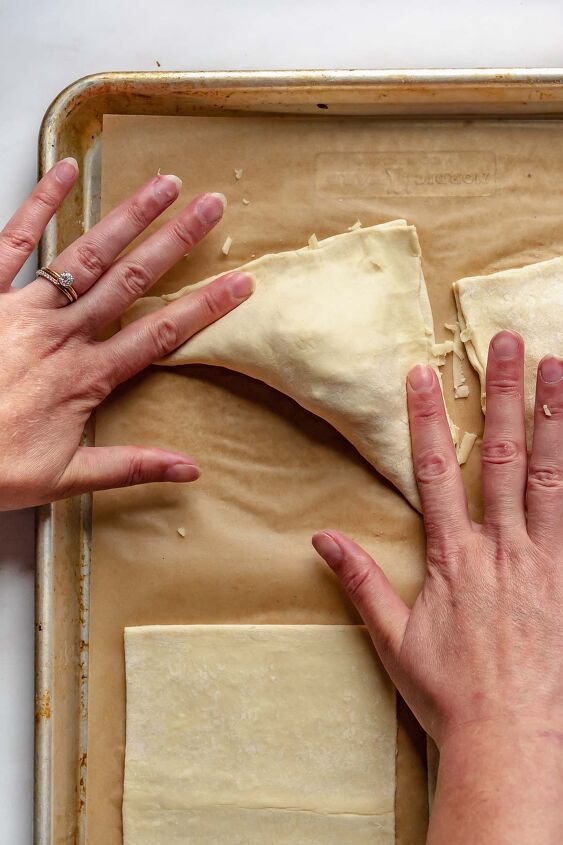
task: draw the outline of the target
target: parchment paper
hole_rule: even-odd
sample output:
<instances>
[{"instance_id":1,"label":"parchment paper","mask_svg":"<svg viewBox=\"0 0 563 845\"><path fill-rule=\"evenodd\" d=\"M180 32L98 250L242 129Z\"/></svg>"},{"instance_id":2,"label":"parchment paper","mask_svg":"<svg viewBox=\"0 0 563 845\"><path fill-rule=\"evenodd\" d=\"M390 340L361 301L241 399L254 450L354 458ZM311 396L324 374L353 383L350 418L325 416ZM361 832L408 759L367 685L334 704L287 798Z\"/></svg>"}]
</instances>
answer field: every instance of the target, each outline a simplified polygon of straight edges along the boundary
<instances>
[{"instance_id":1,"label":"parchment paper","mask_svg":"<svg viewBox=\"0 0 563 845\"><path fill-rule=\"evenodd\" d=\"M124 730L123 627L130 625L181 623L337 623L358 621L334 579L310 548L310 535L321 527L334 526L353 536L375 556L405 600L412 602L424 578L424 539L420 517L329 426L262 384L216 368L194 367L166 371L151 369L115 394L97 414L97 444L147 443L193 453L204 472L195 486L156 485L95 495L91 597L87 838L89 845L120 845ZM223 190L230 202L223 224L154 288L159 294L238 265L260 253L303 246L313 231L320 238L345 230L359 218L365 226L402 216L418 228L438 340L450 337L442 325L456 317L449 284L456 279L549 258L563 252L563 218L558 185L563 166L563 136L558 121L400 121L323 117L316 118L257 117L186 118L111 116L104 122L102 207L104 214L158 169L180 175L185 184L178 204L201 190ZM404 705L399 706L397 799L397 843L423 845L427 821L425 740ZM449 364L444 372L447 403L455 422L474 432L481 428L477 381L466 365L472 392L470 400L452 400ZM478 448L463 471L474 516L480 513ZM228 258L219 251L228 233L234 240ZM236 181L233 168L243 168L243 177Z\"/></svg>"}]
</instances>

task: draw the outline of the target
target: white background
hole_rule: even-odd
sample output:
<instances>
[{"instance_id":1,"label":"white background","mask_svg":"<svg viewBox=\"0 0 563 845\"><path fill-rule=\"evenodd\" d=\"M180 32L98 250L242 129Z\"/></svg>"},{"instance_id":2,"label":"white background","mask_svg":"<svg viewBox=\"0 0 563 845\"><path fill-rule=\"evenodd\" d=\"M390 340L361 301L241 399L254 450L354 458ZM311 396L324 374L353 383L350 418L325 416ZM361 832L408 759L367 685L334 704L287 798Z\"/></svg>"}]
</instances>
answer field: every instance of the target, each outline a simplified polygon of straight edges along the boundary
<instances>
[{"instance_id":1,"label":"white background","mask_svg":"<svg viewBox=\"0 0 563 845\"><path fill-rule=\"evenodd\" d=\"M0 176L0 226L31 187L35 179L38 129L46 107L62 88L83 75L110 70L152 70L159 60L163 70L311 68L476 67L563 67L563 1L553 0L365 0L120 0L0 0ZM26 845L31 841L32 813L33 707L33 512L0 514L0 843ZM32 262L18 281L25 282L32 274Z\"/></svg>"}]
</instances>

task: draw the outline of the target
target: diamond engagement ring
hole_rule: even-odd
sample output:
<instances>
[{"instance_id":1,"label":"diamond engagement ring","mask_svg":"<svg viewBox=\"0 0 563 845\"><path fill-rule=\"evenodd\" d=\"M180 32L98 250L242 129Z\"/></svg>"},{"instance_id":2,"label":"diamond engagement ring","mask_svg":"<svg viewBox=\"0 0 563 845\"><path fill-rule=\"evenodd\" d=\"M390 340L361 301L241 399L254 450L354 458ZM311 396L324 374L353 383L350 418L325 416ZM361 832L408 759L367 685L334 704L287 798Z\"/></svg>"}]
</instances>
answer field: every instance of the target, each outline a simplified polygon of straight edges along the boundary
<instances>
[{"instance_id":1,"label":"diamond engagement ring","mask_svg":"<svg viewBox=\"0 0 563 845\"><path fill-rule=\"evenodd\" d=\"M59 273L47 267L43 267L37 271L36 276L44 278L48 280L64 294L70 303L74 302L78 299L78 295L73 287L74 279L73 275L67 271Z\"/></svg>"}]
</instances>

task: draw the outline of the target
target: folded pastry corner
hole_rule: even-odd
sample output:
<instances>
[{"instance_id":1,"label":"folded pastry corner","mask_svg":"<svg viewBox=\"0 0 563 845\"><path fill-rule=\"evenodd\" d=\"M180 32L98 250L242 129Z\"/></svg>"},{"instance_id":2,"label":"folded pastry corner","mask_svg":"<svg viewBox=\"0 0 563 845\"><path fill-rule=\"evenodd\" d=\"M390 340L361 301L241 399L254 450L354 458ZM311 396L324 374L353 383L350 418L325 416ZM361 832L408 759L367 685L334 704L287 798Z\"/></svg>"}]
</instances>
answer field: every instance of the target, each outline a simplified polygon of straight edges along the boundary
<instances>
[{"instance_id":1,"label":"folded pastry corner","mask_svg":"<svg viewBox=\"0 0 563 845\"><path fill-rule=\"evenodd\" d=\"M563 354L563 256L518 268L502 271L487 275L463 278L452 285L457 307L462 337L470 362L480 377L482 407L484 412L486 399L486 368L489 344L494 335L501 330L511 330L519 333L525 341L525 403L529 445L531 444L537 365L546 354Z\"/></svg>"},{"instance_id":2,"label":"folded pastry corner","mask_svg":"<svg viewBox=\"0 0 563 845\"><path fill-rule=\"evenodd\" d=\"M421 509L413 471L405 386L407 372L416 364L431 364L439 375L432 313L421 265L421 253L415 227L399 220L333 236L301 249L265 255L238 268L253 275L256 289L251 297L220 320L204 329L158 363L168 366L196 363L223 366L260 380L294 399L303 407L330 422L385 477L397 487L415 508ZM143 298L126 313L126 323L209 284L216 276L159 298ZM457 443L457 428L451 423L452 437Z\"/></svg>"}]
</instances>

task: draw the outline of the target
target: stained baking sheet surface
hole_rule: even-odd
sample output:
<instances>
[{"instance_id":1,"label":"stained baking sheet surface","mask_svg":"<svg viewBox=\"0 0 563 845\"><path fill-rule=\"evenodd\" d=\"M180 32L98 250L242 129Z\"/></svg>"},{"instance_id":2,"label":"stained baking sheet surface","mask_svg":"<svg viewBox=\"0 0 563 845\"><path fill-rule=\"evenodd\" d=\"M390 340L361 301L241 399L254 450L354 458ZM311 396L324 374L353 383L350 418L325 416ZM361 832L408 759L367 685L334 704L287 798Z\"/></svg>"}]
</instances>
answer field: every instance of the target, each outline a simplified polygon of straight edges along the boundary
<instances>
[{"instance_id":1,"label":"stained baking sheet surface","mask_svg":"<svg viewBox=\"0 0 563 845\"><path fill-rule=\"evenodd\" d=\"M45 264L99 214L101 126L103 112L138 114L226 114L225 109L280 112L316 112L324 123L334 121L333 113L409 115L408 120L370 121L378 140L368 149L362 147L339 159L333 147L322 150L317 191L330 194L338 170L345 214L333 223L348 226L358 214L366 224L397 215L406 216L419 227L433 302L440 287L453 275L499 269L561 253L558 193L561 174L561 71L527 72L423 71L358 74L353 72L245 74L109 74L78 81L55 101L45 120L40 141L41 171L66 154L78 157L83 179L43 239L40 260ZM39 522L37 618L37 725L35 843L83 843L87 752L98 754L87 742L89 515L88 496L43 509ZM424 761L409 738L415 734L409 714L401 707L397 796L398 818L404 842L420 841L424 812ZM369 530L358 533L388 566L386 520L378 515L380 504L359 490L351 499L375 513ZM420 560L401 566L398 557L394 577L406 594L421 575ZM321 235L333 233L332 223L323 232L317 212L296 228L294 242L300 246L310 225ZM120 789L112 760L121 753L110 748L107 786L112 792L112 806L118 806ZM490 164L494 156L493 191L483 195L491 181L463 164ZM464 473L470 489L474 491L479 457L474 455ZM332 457L347 445L330 432L327 443ZM91 811L97 795L101 812L109 796L100 790L89 797ZM185 446L195 454L199 441L195 433L184 438ZM119 715L121 704L118 694L108 709L109 716ZM157 149L149 172L164 164ZM476 406L469 415L468 426L480 421ZM401 777L401 768L417 781L420 789ZM438 147L430 143L454 138L464 140ZM340 527L354 531L354 519L341 520ZM204 167L199 185L208 190L207 171ZM303 195L312 200L314 190L305 182ZM346 459L349 472L356 459L351 449ZM323 511L328 517L339 516L335 507ZM397 158L388 160L389 139ZM407 518L405 534L416 525ZM467 120L451 120L456 114L469 116ZM479 508L478 495L473 496L475 513ZM319 101L330 107L319 114ZM272 414L284 416L274 403ZM423 134L412 136L415 124ZM249 394L252 407L260 400ZM356 467L350 482L360 477Z\"/></svg>"}]
</instances>

